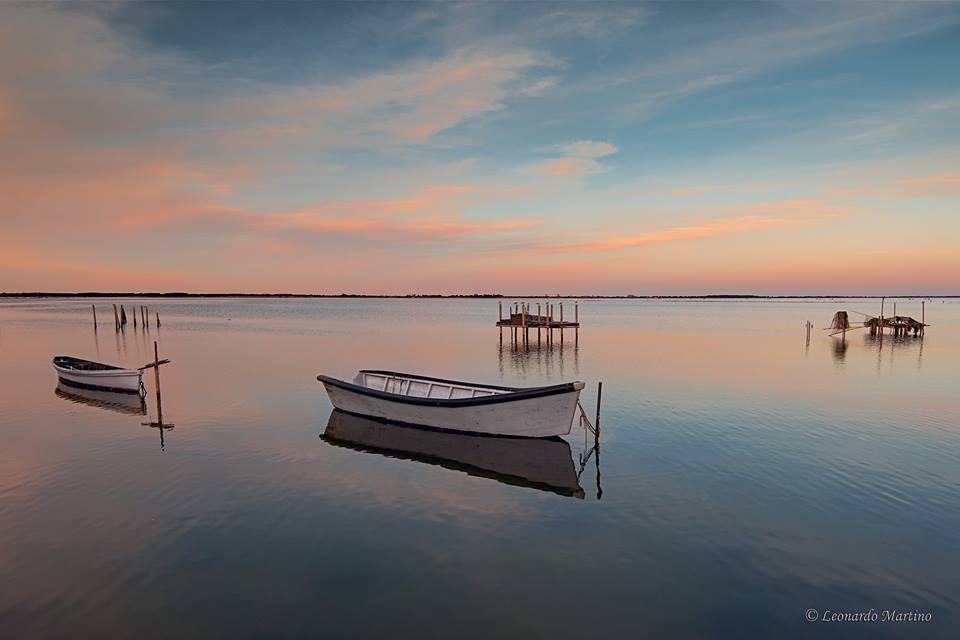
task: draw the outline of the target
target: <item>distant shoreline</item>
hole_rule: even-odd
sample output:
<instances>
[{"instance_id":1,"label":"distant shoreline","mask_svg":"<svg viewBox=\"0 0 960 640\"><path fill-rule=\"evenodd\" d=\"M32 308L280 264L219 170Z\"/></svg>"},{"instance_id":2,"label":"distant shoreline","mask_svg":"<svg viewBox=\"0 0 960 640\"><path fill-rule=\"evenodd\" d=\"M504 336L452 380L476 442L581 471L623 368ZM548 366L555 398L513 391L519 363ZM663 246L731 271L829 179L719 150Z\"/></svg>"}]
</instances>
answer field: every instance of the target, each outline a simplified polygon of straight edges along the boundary
<instances>
[{"instance_id":1,"label":"distant shoreline","mask_svg":"<svg viewBox=\"0 0 960 640\"><path fill-rule=\"evenodd\" d=\"M61 292L0 292L0 299L30 298L165 298L169 299L188 298L256 298L279 299L482 299L590 299L691 300L781 300L874 299L883 297L894 299L943 299L960 298L960 295L937 295L905 294L881 296L877 295L774 295L739 294L670 295L558 295L466 294L407 294L403 295L369 294L239 293L138 292L79 292L75 293Z\"/></svg>"}]
</instances>

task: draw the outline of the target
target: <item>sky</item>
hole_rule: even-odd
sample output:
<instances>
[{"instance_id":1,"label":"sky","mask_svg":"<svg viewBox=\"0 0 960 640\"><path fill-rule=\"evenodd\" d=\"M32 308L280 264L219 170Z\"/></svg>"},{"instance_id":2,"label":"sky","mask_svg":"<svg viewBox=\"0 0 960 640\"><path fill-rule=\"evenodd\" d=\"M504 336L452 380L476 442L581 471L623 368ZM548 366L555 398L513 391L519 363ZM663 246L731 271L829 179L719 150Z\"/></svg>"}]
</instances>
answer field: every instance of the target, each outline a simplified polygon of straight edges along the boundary
<instances>
[{"instance_id":1,"label":"sky","mask_svg":"<svg viewBox=\"0 0 960 640\"><path fill-rule=\"evenodd\" d=\"M194 292L603 294L960 294L960 3L417 3L70 3L0 3L0 291L183 291Z\"/></svg>"}]
</instances>

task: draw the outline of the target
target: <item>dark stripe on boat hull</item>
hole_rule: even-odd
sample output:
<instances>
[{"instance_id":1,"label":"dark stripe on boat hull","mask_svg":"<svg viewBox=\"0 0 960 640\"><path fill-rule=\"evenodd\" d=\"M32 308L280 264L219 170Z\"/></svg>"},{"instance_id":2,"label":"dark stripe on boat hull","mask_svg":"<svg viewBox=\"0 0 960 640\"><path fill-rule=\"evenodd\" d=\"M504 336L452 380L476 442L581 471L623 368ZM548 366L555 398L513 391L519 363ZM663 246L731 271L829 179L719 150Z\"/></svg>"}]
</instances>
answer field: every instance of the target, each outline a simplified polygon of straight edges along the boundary
<instances>
[{"instance_id":1,"label":"dark stripe on boat hull","mask_svg":"<svg viewBox=\"0 0 960 640\"><path fill-rule=\"evenodd\" d=\"M139 389L133 389L117 387L97 385L81 383L69 380L61 376L58 376L59 381L68 386L82 389L107 391L130 394L139 394Z\"/></svg>"}]
</instances>

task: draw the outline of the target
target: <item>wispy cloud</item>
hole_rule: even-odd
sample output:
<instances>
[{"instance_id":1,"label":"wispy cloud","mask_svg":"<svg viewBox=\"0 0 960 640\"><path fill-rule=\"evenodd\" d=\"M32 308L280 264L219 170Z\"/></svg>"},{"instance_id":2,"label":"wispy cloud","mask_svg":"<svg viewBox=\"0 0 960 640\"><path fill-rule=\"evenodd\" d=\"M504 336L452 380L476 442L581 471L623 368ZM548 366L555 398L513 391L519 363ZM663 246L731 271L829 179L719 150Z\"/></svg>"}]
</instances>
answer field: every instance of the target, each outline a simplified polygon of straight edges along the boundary
<instances>
[{"instance_id":1,"label":"wispy cloud","mask_svg":"<svg viewBox=\"0 0 960 640\"><path fill-rule=\"evenodd\" d=\"M945 172L947 171L936 174L918 177L906 178L895 180L893 184L900 185L910 186L921 185L947 185L956 186L960 185L960 173L956 172Z\"/></svg>"},{"instance_id":2,"label":"wispy cloud","mask_svg":"<svg viewBox=\"0 0 960 640\"><path fill-rule=\"evenodd\" d=\"M606 168L598 159L614 154L618 151L618 147L607 141L581 140L561 145L555 149L563 155L559 157L536 164L534 168L539 172L553 177L577 177L602 171Z\"/></svg>"},{"instance_id":3,"label":"wispy cloud","mask_svg":"<svg viewBox=\"0 0 960 640\"><path fill-rule=\"evenodd\" d=\"M849 214L852 209L827 202L815 200L790 200L755 204L713 212L711 218L697 224L666 225L656 229L639 233L621 229L609 235L578 242L543 242L523 251L531 255L560 253L579 254L622 250L675 242L704 239L736 233L764 229L770 229L834 219Z\"/></svg>"}]
</instances>

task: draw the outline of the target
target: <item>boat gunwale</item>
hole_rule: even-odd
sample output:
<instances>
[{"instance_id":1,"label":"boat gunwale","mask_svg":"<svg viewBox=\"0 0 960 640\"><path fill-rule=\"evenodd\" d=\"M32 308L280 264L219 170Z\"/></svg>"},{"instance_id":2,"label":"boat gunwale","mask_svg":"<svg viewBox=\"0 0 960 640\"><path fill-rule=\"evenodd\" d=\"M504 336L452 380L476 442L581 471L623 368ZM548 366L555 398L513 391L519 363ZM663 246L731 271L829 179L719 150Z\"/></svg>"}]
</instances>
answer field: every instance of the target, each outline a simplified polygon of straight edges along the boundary
<instances>
[{"instance_id":1,"label":"boat gunwale","mask_svg":"<svg viewBox=\"0 0 960 640\"><path fill-rule=\"evenodd\" d=\"M520 388L478 384L470 382L449 380L404 373L378 370L362 370L358 373L369 373L381 375L390 375L455 385L461 385L479 388L495 389L508 392L469 398L431 398L401 395L370 388L321 374L317 376L317 380L358 394L398 403L424 406L453 408L519 401L578 391L576 382L563 383L549 386Z\"/></svg>"},{"instance_id":2,"label":"boat gunwale","mask_svg":"<svg viewBox=\"0 0 960 640\"><path fill-rule=\"evenodd\" d=\"M78 358L71 356L55 356L52 361L54 368L68 372L82 375L101 374L105 374L116 375L130 372L139 374L138 369L129 369L114 365ZM74 363L87 363L98 366L98 368L86 369L76 367Z\"/></svg>"}]
</instances>

